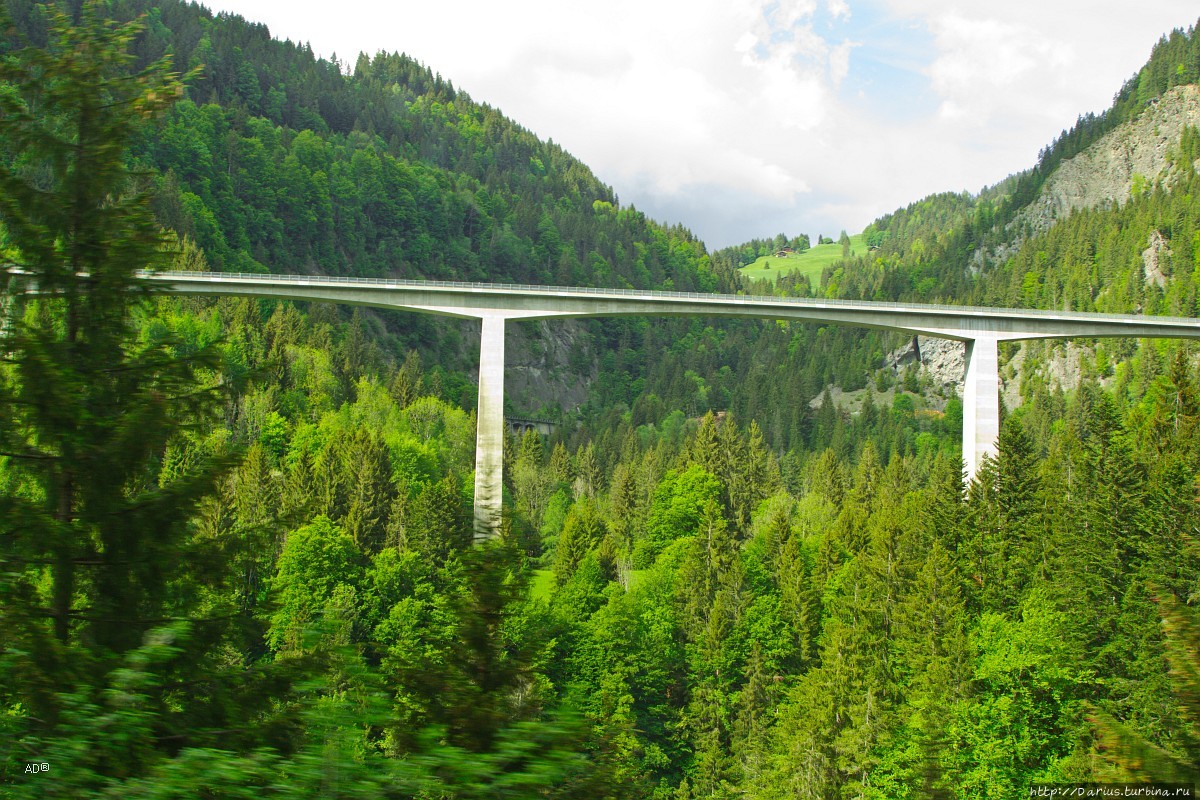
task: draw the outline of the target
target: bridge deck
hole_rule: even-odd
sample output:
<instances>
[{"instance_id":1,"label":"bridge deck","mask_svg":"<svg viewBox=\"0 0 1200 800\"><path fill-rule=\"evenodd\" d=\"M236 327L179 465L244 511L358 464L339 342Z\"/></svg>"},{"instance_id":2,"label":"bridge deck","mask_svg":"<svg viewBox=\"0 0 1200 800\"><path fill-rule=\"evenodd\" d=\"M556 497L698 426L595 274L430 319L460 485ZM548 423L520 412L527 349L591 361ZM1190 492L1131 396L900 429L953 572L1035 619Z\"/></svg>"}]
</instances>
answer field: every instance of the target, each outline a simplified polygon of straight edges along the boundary
<instances>
[{"instance_id":1,"label":"bridge deck","mask_svg":"<svg viewBox=\"0 0 1200 800\"><path fill-rule=\"evenodd\" d=\"M985 330L1009 338L1066 338L1099 336L1184 337L1200 336L1200 321L1195 318L877 301L582 287L538 286L534 285L245 273L141 272L150 281L173 284L171 291L183 293L264 295L281 289L280 297L326 299L336 293L348 303L412 309L480 318L494 312L512 319L663 314L802 318L798 313L818 321L843 322L842 315L855 314L843 324L862 325L865 318L879 327L908 332L916 325L942 328L932 335L966 341ZM1130 333L1136 327L1145 333Z\"/></svg>"},{"instance_id":2,"label":"bridge deck","mask_svg":"<svg viewBox=\"0 0 1200 800\"><path fill-rule=\"evenodd\" d=\"M962 341L966 344L967 366L964 382L963 452L968 480L974 476L984 458L995 453L999 430L998 342L1017 339L1119 337L1200 338L1200 323L1197 319L890 302L567 287L285 275L167 272L142 274L157 291L186 294L233 295L334 302L482 319L475 487L475 535L478 540L495 535L500 528L502 471L504 328L507 320L646 315L683 315L781 319L902 331Z\"/></svg>"}]
</instances>

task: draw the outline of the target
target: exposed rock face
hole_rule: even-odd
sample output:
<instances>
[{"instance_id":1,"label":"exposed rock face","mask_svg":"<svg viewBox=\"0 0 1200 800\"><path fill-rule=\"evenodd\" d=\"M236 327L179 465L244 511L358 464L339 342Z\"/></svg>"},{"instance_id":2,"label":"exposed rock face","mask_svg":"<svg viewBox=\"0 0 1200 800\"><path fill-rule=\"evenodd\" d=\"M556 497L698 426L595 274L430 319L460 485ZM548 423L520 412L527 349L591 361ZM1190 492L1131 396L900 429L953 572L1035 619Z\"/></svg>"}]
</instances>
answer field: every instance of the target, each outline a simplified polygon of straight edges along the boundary
<instances>
[{"instance_id":1,"label":"exposed rock face","mask_svg":"<svg viewBox=\"0 0 1200 800\"><path fill-rule=\"evenodd\" d=\"M1069 391L1077 388L1082 370L1082 360L1085 355L1093 359L1095 355L1093 347L1082 347L1072 342L1066 342L1056 347L1050 347L1041 370L1046 375L1048 387Z\"/></svg>"},{"instance_id":2,"label":"exposed rock face","mask_svg":"<svg viewBox=\"0 0 1200 800\"><path fill-rule=\"evenodd\" d=\"M579 376L572 368L572 352L582 345L576 343L585 338L578 322L570 321L554 321L522 322L509 320L505 326L506 344L504 387L505 405L519 416L534 416L540 408L557 406L566 411L575 409L587 400L589 388L598 373L598 362L593 351L588 350L587 373ZM467 363L475 362L479 353L479 327L478 323L465 325L462 337L462 352ZM477 368L471 370L473 379L477 377Z\"/></svg>"},{"instance_id":3,"label":"exposed rock face","mask_svg":"<svg viewBox=\"0 0 1200 800\"><path fill-rule=\"evenodd\" d=\"M1170 251L1167 245L1165 237L1156 229L1151 231L1149 238L1148 247L1142 254L1144 266L1144 273L1146 285L1156 285L1161 288L1165 288L1167 281L1167 277L1160 267L1160 259L1163 254L1170 255Z\"/></svg>"},{"instance_id":4,"label":"exposed rock face","mask_svg":"<svg viewBox=\"0 0 1200 800\"><path fill-rule=\"evenodd\" d=\"M1108 202L1123 203L1131 197L1135 182L1149 186L1160 177L1169 179L1169 154L1178 144L1185 126L1200 126L1200 85L1182 85L1172 89L1137 118L1113 130L1078 155L1061 163L1044 185L1040 197L1018 217L1017 223L1029 221L1035 231L1048 229L1057 217L1064 216L1073 210L1094 207Z\"/></svg>"},{"instance_id":5,"label":"exposed rock face","mask_svg":"<svg viewBox=\"0 0 1200 800\"><path fill-rule=\"evenodd\" d=\"M932 385L941 388L953 386L960 392L965 372L965 344L949 340L923 337L918 337L922 367L928 376Z\"/></svg>"},{"instance_id":6,"label":"exposed rock face","mask_svg":"<svg viewBox=\"0 0 1200 800\"><path fill-rule=\"evenodd\" d=\"M922 348L919 342L920 337L914 336L909 343L893 351L885 357L885 366L899 373L909 364L921 361Z\"/></svg>"},{"instance_id":7,"label":"exposed rock face","mask_svg":"<svg viewBox=\"0 0 1200 800\"><path fill-rule=\"evenodd\" d=\"M1095 358L1094 348L1066 343L1037 343L1038 357L1036 366L1029 363L1029 348L1023 344L1009 360L1001 365L1001 398L1006 408L1015 409L1023 403L1020 391L1022 378L1032 369L1045 376L1050 387L1070 391L1078 385L1084 357ZM961 397L965 372L965 347L962 343L948 340L915 336L913 341L893 351L885 357L885 364L900 376L911 362L918 363L921 377L932 391L926 394L956 395ZM940 407L945 401L928 395L926 399L932 407ZM820 405L819 399L814 401L814 409ZM834 396L837 401L839 393L835 391Z\"/></svg>"},{"instance_id":8,"label":"exposed rock face","mask_svg":"<svg viewBox=\"0 0 1200 800\"><path fill-rule=\"evenodd\" d=\"M576 408L586 402L589 387L597 375L597 365L592 358L588 375L575 375L570 366L572 350L576 347L580 332L577 324L569 321L543 322L511 323L507 325L508 353L506 369L506 394L513 408L534 414L540 407L557 405L566 410Z\"/></svg>"},{"instance_id":9,"label":"exposed rock face","mask_svg":"<svg viewBox=\"0 0 1200 800\"><path fill-rule=\"evenodd\" d=\"M1169 160L1179 143L1185 127L1200 127L1200 85L1175 86L1138 117L1105 135L1081 153L1062 162L1045 183L1037 200L1021 211L1009 225L1010 240L989 252L976 251L973 268L978 270L988 263L1002 263L1019 249L1023 240L1018 231L1043 232L1074 210L1127 202L1137 187L1151 188L1157 180L1169 185L1173 178L1173 166ZM1069 343L1065 347L1051 348L1038 368L1050 381L1068 391L1077 385L1081 372L1081 356L1092 350ZM1152 229L1142 255L1146 285L1165 286L1169 278L1163 268L1170 252L1163 234ZM1004 403L1011 409L1020 404L1019 379L1025 370L1027 348L1024 344L1003 370L1011 379L1002 378Z\"/></svg>"},{"instance_id":10,"label":"exposed rock face","mask_svg":"<svg viewBox=\"0 0 1200 800\"><path fill-rule=\"evenodd\" d=\"M1017 214L1007 227L1010 240L989 251L977 250L971 266L976 272L986 265L1002 263L1016 252L1023 240L1021 232L1040 233L1051 227L1057 219L1075 210L1095 207L1109 203L1122 204L1131 197L1135 184L1148 188L1158 180L1170 182L1172 169L1168 158L1178 145L1185 127L1192 126L1200 127L1200 85L1181 85L1170 90L1137 118L1118 127L1075 156L1062 162L1044 184L1037 199Z\"/></svg>"},{"instance_id":11,"label":"exposed rock face","mask_svg":"<svg viewBox=\"0 0 1200 800\"><path fill-rule=\"evenodd\" d=\"M916 336L907 344L893 351L885 357L885 366L895 371L899 377L910 363L918 363L922 375L936 391L944 391L952 388L961 393L961 386L965 373L965 347L962 343L949 340L920 336Z\"/></svg>"}]
</instances>

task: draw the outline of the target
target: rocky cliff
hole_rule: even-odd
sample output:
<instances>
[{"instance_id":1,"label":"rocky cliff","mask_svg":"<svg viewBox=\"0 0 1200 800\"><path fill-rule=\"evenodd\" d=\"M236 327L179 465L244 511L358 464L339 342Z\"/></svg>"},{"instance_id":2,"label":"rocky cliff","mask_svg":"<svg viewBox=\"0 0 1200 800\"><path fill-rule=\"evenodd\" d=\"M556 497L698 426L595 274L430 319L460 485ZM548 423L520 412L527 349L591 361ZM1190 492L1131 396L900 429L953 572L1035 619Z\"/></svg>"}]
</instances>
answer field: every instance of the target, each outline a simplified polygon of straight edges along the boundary
<instances>
[{"instance_id":1,"label":"rocky cliff","mask_svg":"<svg viewBox=\"0 0 1200 800\"><path fill-rule=\"evenodd\" d=\"M1028 235L1043 232L1075 210L1127 202L1134 192L1150 189L1157 181L1169 186L1176 168L1174 160L1185 127L1200 127L1200 86L1185 85L1172 88L1137 118L1113 130L1078 155L1063 162L1046 181L1037 199L1018 214L1008 226L1009 241L989 252L977 252L974 266L1000 263L1010 256ZM1048 347L1042 357L1029 360L1023 345L1002 370L1003 398L1010 408L1021 403L1019 388L1021 377L1031 368L1042 372L1051 384L1069 390L1077 384L1084 359L1094 358L1094 348L1068 343ZM936 392L952 388L960 392L964 368L964 348L957 343L919 337L889 354L885 365L900 372L908 362L919 360L922 375ZM1160 231L1149 231L1142 257L1146 283L1163 287L1168 279L1159 264L1168 247Z\"/></svg>"}]
</instances>

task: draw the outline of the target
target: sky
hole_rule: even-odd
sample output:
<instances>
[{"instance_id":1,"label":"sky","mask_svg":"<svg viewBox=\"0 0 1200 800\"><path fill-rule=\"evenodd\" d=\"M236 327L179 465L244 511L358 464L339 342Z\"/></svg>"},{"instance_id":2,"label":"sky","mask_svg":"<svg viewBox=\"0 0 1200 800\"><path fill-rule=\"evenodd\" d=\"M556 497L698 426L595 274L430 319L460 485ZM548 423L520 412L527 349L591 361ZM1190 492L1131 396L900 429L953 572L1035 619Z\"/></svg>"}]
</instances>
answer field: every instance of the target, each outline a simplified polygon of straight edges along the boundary
<instances>
[{"instance_id":1,"label":"sky","mask_svg":"<svg viewBox=\"0 0 1200 800\"><path fill-rule=\"evenodd\" d=\"M780 233L834 236L860 231L875 218L937 191L976 192L1034 164L1039 152L1083 113L1105 111L1122 85L1145 63L1156 40L1174 28L1190 28L1200 16L1194 0L1006 0L997 4L951 0L614 0L574 3L561 0L398 0L202 0L206 6L267 24L275 37L310 43L316 53L353 65L359 53L405 52L542 138L552 140L588 165L621 199L663 223L683 223L714 249Z\"/></svg>"}]
</instances>

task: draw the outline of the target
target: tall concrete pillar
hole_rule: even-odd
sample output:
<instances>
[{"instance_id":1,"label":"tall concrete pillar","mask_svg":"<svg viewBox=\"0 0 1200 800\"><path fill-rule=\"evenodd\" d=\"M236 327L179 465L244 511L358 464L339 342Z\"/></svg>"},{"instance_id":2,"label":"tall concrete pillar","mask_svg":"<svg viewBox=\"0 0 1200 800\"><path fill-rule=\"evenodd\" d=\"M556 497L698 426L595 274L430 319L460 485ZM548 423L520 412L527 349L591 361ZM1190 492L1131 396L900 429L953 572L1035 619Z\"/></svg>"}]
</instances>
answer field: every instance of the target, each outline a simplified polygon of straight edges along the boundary
<instances>
[{"instance_id":1,"label":"tall concrete pillar","mask_svg":"<svg viewBox=\"0 0 1200 800\"><path fill-rule=\"evenodd\" d=\"M984 335L966 343L966 371L963 398L963 457L966 462L966 478L968 482L974 478L985 455L996 456L999 431L999 398L998 341L996 337Z\"/></svg>"},{"instance_id":2,"label":"tall concrete pillar","mask_svg":"<svg viewBox=\"0 0 1200 800\"><path fill-rule=\"evenodd\" d=\"M504 432L504 350L505 316L482 316L482 327L478 385L477 440L474 504L474 541L478 543L499 534L501 522Z\"/></svg>"},{"instance_id":3,"label":"tall concrete pillar","mask_svg":"<svg viewBox=\"0 0 1200 800\"><path fill-rule=\"evenodd\" d=\"M25 279L17 275L9 274L6 279L6 288L0 295L0 340L6 339L10 335L14 320L18 318L22 307L19 301L28 289ZM3 276L3 270L0 270L0 276Z\"/></svg>"}]
</instances>

